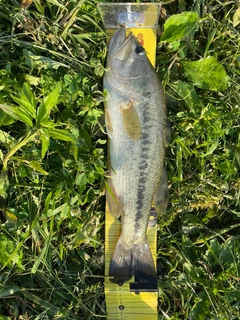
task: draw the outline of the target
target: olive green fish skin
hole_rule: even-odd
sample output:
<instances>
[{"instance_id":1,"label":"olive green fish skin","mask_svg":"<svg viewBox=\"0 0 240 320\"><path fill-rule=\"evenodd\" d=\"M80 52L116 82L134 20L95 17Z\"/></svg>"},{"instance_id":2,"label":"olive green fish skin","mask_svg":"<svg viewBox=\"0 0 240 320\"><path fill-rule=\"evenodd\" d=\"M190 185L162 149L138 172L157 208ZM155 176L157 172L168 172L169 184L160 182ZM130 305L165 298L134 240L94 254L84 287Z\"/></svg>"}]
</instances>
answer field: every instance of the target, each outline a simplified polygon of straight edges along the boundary
<instances>
[{"instance_id":1,"label":"olive green fish skin","mask_svg":"<svg viewBox=\"0 0 240 320\"><path fill-rule=\"evenodd\" d=\"M145 51L131 33L126 39L126 32L124 27L120 27L114 35L110 43L107 60L106 71L104 78L104 87L108 92L105 105L106 123L109 136L109 153L110 163L108 183L111 191L107 193L107 200L111 213L117 217L121 216L122 230L110 264L109 273L112 282L127 281L134 275L139 274L152 277L156 276L154 265L146 234L153 198L156 193L167 195L167 177L165 173L165 149L167 142L168 131L165 100L163 89L158 77L147 57ZM168 202L163 196L159 207L164 210Z\"/></svg>"}]
</instances>

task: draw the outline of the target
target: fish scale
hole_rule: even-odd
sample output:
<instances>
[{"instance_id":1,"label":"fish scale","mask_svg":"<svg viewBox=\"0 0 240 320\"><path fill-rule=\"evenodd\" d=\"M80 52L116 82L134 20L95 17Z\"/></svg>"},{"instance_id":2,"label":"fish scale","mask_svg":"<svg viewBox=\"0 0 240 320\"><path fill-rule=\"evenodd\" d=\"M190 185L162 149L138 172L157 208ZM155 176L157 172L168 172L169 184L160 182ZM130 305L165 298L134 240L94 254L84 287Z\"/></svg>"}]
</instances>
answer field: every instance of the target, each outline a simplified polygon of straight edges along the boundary
<instances>
[{"instance_id":1,"label":"fish scale","mask_svg":"<svg viewBox=\"0 0 240 320\"><path fill-rule=\"evenodd\" d=\"M120 27L113 37L110 43L107 61L107 70L104 77L104 86L107 91L107 95L105 107L106 125L109 137L109 175L108 184L111 191L107 193L107 201L111 214L117 217L121 216L122 230L110 264L109 273L112 282L127 281L134 275L140 274L146 276L155 277L156 273L151 253L146 236L146 232L154 195L160 187L160 194L167 194L167 182L163 181L165 166L165 153L167 124L165 100L163 90L157 75L143 49L131 33L126 39L126 31L124 27Z\"/></svg>"}]
</instances>

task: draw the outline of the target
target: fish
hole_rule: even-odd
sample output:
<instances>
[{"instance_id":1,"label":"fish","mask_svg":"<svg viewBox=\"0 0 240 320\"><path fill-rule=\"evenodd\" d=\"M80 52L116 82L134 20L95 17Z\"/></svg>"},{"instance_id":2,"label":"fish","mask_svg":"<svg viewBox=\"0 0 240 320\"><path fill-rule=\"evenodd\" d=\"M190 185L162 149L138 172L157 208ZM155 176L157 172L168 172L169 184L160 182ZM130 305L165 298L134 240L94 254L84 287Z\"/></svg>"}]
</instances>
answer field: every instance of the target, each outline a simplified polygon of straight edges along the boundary
<instances>
[{"instance_id":1,"label":"fish","mask_svg":"<svg viewBox=\"0 0 240 320\"><path fill-rule=\"evenodd\" d=\"M126 28L122 25L114 34L109 45L103 84L106 91L105 112L105 120L108 137L108 160L109 164L106 193L107 203L111 214L115 217L121 219L121 232L112 257L109 268L109 278L114 283L123 283L130 280L134 276L151 281L156 278L156 272L152 255L146 235L153 200L159 212L165 211L168 201L168 180L166 170L165 148L169 142L169 124L166 113L166 107L164 91L158 75L148 59L145 49L140 44L131 32L126 38Z\"/></svg>"}]
</instances>

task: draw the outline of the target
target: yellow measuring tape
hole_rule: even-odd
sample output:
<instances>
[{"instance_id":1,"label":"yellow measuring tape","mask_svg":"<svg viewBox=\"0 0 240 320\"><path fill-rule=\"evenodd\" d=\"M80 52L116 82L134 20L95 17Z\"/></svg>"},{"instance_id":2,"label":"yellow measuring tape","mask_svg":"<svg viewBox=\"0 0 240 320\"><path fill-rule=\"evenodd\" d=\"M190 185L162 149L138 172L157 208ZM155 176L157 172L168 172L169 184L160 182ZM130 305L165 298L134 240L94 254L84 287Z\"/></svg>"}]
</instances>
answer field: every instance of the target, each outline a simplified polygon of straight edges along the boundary
<instances>
[{"instance_id":1,"label":"yellow measuring tape","mask_svg":"<svg viewBox=\"0 0 240 320\"><path fill-rule=\"evenodd\" d=\"M116 284L111 282L107 276L105 279L105 294L107 311L109 320L117 319L140 320L157 320L157 304L158 294L157 283L142 283L136 282L133 278L129 281L123 284ZM109 266L121 229L121 223L111 215L107 207L106 207L105 230L105 275L108 276ZM156 241L157 235L156 218L156 214L153 210L151 213L149 226L147 232L148 239L156 267Z\"/></svg>"},{"instance_id":2,"label":"yellow measuring tape","mask_svg":"<svg viewBox=\"0 0 240 320\"><path fill-rule=\"evenodd\" d=\"M129 281L125 283L120 283L116 284L111 282L108 277L109 267L110 262L121 231L121 224L118 219L112 216L106 204L105 227L105 284L105 293L107 313L107 319L112 320L158 320L158 314L157 304L158 298L158 289L157 282L141 282L141 279L134 279L134 277ZM161 6L160 4L146 3L99 3L98 7L102 17L109 39L122 23L127 26L127 33L132 32L146 51L149 59L153 66L155 66L156 44L156 37L158 20ZM157 220L156 213L153 207L150 218L147 235L156 268Z\"/></svg>"}]
</instances>

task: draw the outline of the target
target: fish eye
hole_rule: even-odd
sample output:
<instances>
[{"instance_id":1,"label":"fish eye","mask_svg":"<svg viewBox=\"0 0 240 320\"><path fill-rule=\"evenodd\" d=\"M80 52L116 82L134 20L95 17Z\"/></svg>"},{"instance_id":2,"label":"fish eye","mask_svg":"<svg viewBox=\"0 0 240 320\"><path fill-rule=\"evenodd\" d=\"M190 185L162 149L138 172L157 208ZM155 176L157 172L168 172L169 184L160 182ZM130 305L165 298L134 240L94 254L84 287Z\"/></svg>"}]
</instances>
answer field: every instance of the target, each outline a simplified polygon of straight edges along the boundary
<instances>
[{"instance_id":1,"label":"fish eye","mask_svg":"<svg viewBox=\"0 0 240 320\"><path fill-rule=\"evenodd\" d=\"M138 54L142 55L146 53L145 52L144 48L140 45L139 45L137 46L136 47L135 52Z\"/></svg>"}]
</instances>

